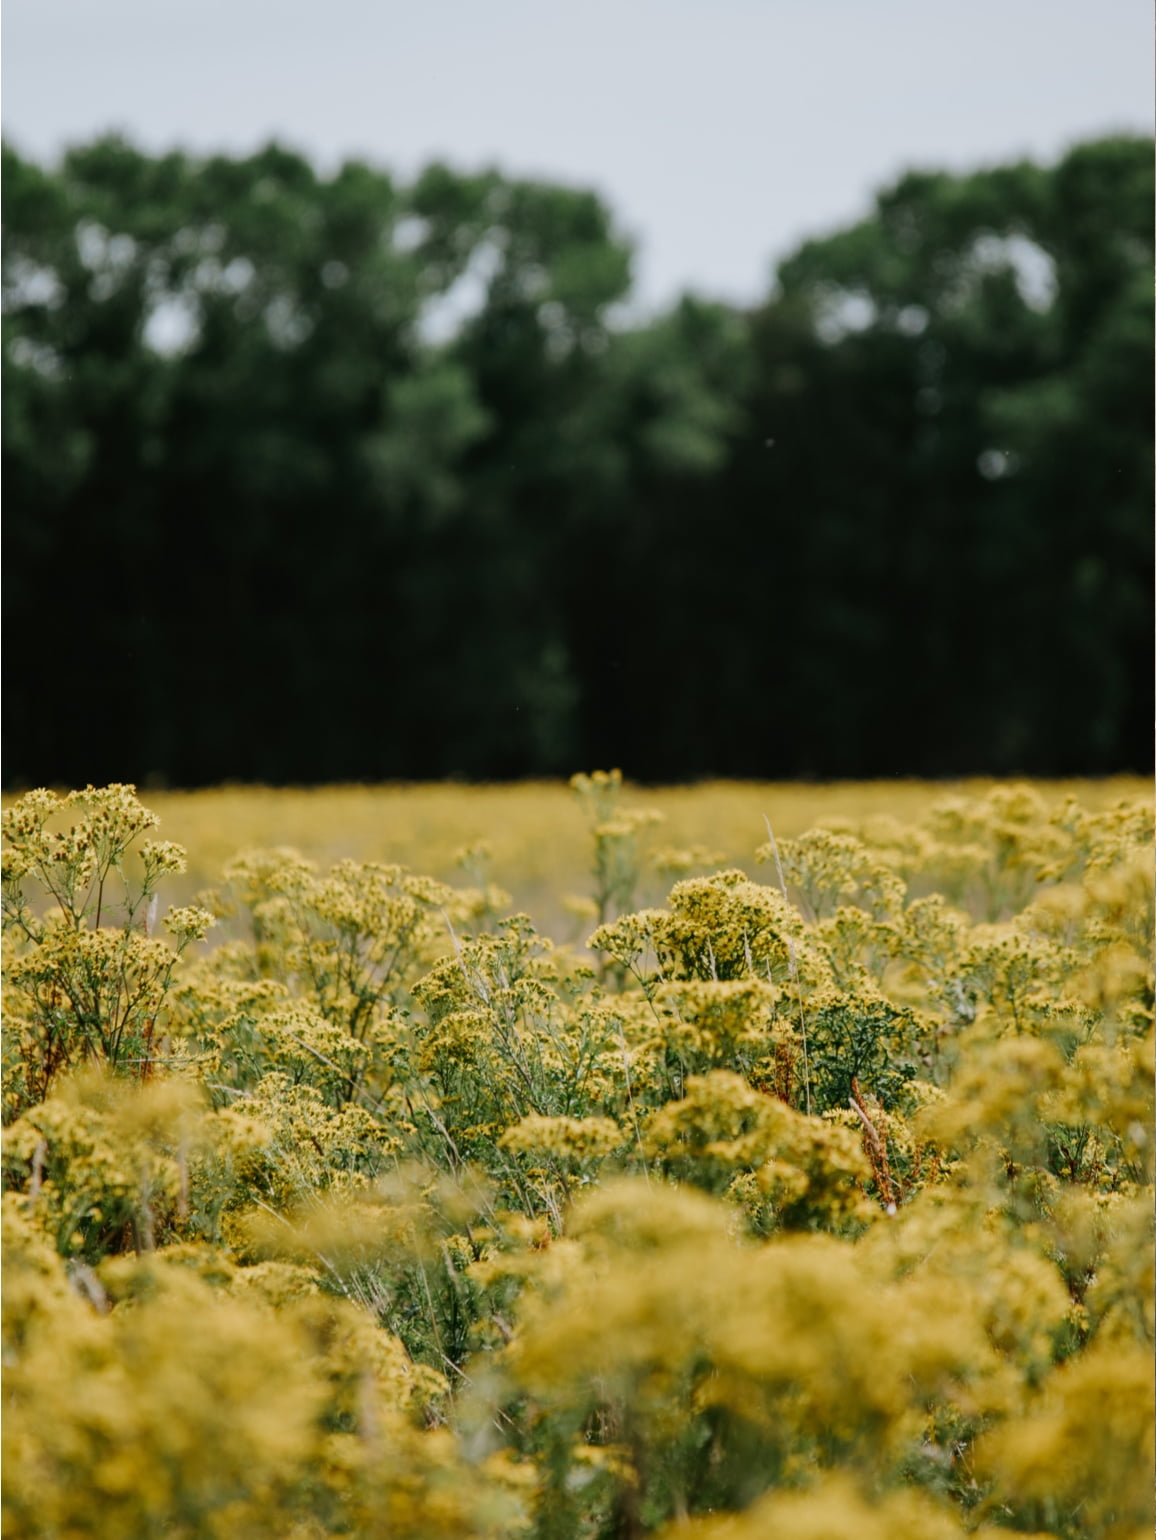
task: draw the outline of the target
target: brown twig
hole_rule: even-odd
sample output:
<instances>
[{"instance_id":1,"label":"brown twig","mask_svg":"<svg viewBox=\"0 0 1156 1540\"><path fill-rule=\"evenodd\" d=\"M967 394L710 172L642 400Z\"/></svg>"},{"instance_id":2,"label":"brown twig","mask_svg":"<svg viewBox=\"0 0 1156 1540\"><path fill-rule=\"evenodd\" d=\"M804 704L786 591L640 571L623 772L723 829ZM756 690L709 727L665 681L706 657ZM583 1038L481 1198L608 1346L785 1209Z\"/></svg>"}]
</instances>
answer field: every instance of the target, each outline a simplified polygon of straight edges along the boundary
<instances>
[{"instance_id":1,"label":"brown twig","mask_svg":"<svg viewBox=\"0 0 1156 1540\"><path fill-rule=\"evenodd\" d=\"M872 1166L874 1176L887 1214L897 1213L894 1187L888 1159L885 1136L879 1134L865 1106L857 1077L852 1077L850 1103L863 1124L865 1148Z\"/></svg>"}]
</instances>

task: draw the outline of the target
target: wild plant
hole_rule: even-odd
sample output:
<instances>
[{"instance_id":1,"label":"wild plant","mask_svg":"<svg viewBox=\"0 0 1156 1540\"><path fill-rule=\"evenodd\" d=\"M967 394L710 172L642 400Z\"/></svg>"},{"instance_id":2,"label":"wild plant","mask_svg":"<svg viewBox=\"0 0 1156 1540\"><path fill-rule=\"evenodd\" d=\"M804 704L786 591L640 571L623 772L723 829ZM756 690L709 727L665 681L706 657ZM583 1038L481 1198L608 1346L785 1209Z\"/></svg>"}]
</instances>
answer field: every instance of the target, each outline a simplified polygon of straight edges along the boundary
<instances>
[{"instance_id":1,"label":"wild plant","mask_svg":"<svg viewBox=\"0 0 1156 1540\"><path fill-rule=\"evenodd\" d=\"M3 813L3 926L11 951L6 969L9 997L4 1031L5 1119L46 1098L60 1073L84 1063L97 1063L145 1082L165 1049L163 1011L180 954L205 936L214 916L200 907L170 909L162 920L175 945L154 939L161 879L184 868L184 850L170 842L149 840L139 846L136 872L126 863L133 846L158 820L136 800L134 787L120 784L58 796L46 790L31 793ZM51 826L78 812L80 816L65 828Z\"/></svg>"},{"instance_id":2,"label":"wild plant","mask_svg":"<svg viewBox=\"0 0 1156 1540\"><path fill-rule=\"evenodd\" d=\"M5 813L9 963L5 1140L5 1523L14 1534L439 1537L850 1537L1048 1534L1055 1540L1130 1540L1149 1524L1154 1306L1152 875L1145 814L1125 807L1094 815L1008 787L937 812L922 830L821 829L781 843L769 883L733 867L674 881L662 903L638 910L642 826L615 828L621 777L587 777L601 922L581 956L505 908L475 851L464 891L386 864L345 860L326 872L288 851L244 853L203 908L175 912L172 944L152 936L158 882L180 859L172 846L134 843L153 823L127 787L24 798ZM202 947L211 909L225 939Z\"/></svg>"}]
</instances>

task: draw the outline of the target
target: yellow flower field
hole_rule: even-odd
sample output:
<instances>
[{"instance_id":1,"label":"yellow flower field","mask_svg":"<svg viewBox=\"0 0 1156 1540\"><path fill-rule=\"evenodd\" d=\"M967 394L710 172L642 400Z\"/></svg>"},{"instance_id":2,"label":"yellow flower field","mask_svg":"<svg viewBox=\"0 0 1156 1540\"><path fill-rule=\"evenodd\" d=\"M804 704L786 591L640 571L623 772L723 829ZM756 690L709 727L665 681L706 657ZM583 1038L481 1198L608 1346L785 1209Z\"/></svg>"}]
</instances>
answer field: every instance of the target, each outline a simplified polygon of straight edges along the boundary
<instances>
[{"instance_id":1,"label":"yellow flower field","mask_svg":"<svg viewBox=\"0 0 1156 1540\"><path fill-rule=\"evenodd\" d=\"M491 849L491 876L549 932L566 925L561 899L588 892L590 855L587 824L570 788L563 781L504 785L425 784L281 789L239 786L192 792L150 791L145 800L159 813L166 836L188 848L190 866L182 890L186 895L216 880L224 863L243 847L289 846L325 866L341 859L395 862L449 881L460 876L456 858L463 848L484 841ZM701 847L719 855L721 863L754 869L753 852L766 838L764 819L769 818L778 837L791 837L814 825L839 820L858 827L879 816L914 823L945 798L981 796L996 783L980 779L954 783L898 781L818 784L710 782L684 787L625 787L627 803L659 811L664 821L650 835L652 849ZM1050 805L1073 796L1091 810L1106 807L1121 799L1151 800L1151 784L1136 776L1032 783Z\"/></svg>"},{"instance_id":2,"label":"yellow flower field","mask_svg":"<svg viewBox=\"0 0 1156 1540\"><path fill-rule=\"evenodd\" d=\"M1153 1258L1153 816L1146 785L725 786L645 792L600 771L561 786L214 791L141 800L125 785L15 798L4 811L3 1232L3 1534L45 1540L374 1540L1132 1540L1151 1534L1156 1304Z\"/></svg>"}]
</instances>

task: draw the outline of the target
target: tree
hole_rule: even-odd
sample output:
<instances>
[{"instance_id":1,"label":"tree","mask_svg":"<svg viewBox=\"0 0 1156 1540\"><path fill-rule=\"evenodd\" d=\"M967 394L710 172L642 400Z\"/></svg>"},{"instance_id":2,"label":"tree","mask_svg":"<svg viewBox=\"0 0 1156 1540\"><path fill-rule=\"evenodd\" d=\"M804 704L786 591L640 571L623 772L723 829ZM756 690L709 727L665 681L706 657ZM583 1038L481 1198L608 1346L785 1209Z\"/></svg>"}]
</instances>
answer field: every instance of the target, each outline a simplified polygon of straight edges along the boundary
<instances>
[{"instance_id":1,"label":"tree","mask_svg":"<svg viewBox=\"0 0 1156 1540\"><path fill-rule=\"evenodd\" d=\"M643 777L1095 772L1140 767L1149 759L1140 640L1149 634L1151 144L1120 138L1079 146L1051 169L1024 163L962 176L918 171L881 193L868 220L795 252L752 314L687 296L664 314L627 326L616 309L629 294L631 253L603 202L589 191L433 165L408 186L355 161L326 176L276 144L248 158L149 156L111 137L73 150L49 169L5 149L5 399L9 782L166 778L178 782L553 774L579 763L617 762Z\"/></svg>"},{"instance_id":2,"label":"tree","mask_svg":"<svg viewBox=\"0 0 1156 1540\"><path fill-rule=\"evenodd\" d=\"M654 571L643 630L658 640L647 676L647 709L614 752L638 773L667 779L711 773L772 776L1003 773L1072 774L1139 768L1148 763L1146 636L1150 635L1151 143L1120 139L1080 146L1050 170L1026 163L965 176L912 172L880 195L870 218L828 239L808 243L778 269L775 291L749 319L750 371L724 466L697 488L677 476L650 490L658 539L619 577L624 590L640 591Z\"/></svg>"}]
</instances>

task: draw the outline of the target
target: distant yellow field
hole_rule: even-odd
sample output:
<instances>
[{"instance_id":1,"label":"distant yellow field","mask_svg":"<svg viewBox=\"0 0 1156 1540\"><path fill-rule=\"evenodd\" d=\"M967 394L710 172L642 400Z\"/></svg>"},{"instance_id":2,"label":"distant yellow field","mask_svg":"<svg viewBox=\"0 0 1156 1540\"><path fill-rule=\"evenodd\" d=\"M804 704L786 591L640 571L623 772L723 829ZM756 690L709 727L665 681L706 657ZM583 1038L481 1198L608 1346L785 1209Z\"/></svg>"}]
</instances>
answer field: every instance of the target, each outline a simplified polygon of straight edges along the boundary
<instances>
[{"instance_id":1,"label":"distant yellow field","mask_svg":"<svg viewBox=\"0 0 1156 1540\"><path fill-rule=\"evenodd\" d=\"M283 789L232 787L192 792L145 792L142 799L162 816L161 833L187 847L190 867L183 885L188 893L215 882L224 863L240 849L255 846L291 846L324 866L344 857L398 863L446 880L464 880L454 864L457 853L466 845L484 840L492 851L491 876L548 931L560 927L564 896L588 893L591 843L583 808L564 781L494 785L425 784ZM844 818L858 824L880 814L916 822L936 803L956 795L979 796L997 782L977 779L953 783L908 781L811 784L716 782L674 788L625 787L622 805L657 809L664 817L651 836L652 847L705 845L730 864L754 870L753 851L766 839L764 817L769 817L778 836L792 836L817 823ZM1049 802L1075 795L1088 808L1107 807L1122 798L1149 800L1152 784L1140 776L1032 783ZM638 895L642 902L657 901L660 890Z\"/></svg>"}]
</instances>

